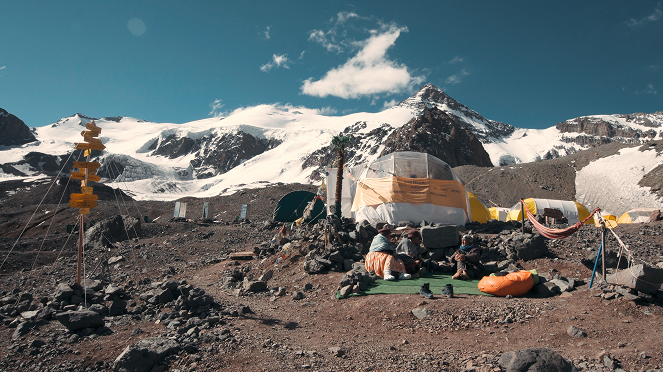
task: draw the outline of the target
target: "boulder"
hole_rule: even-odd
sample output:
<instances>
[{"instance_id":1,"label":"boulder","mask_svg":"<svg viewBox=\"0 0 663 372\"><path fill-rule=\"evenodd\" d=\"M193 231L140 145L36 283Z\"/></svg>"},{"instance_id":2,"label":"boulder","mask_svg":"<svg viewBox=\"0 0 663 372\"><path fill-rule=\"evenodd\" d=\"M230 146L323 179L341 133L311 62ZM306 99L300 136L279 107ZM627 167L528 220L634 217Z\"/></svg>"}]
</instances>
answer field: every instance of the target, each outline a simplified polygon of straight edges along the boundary
<instances>
[{"instance_id":1,"label":"boulder","mask_svg":"<svg viewBox=\"0 0 663 372\"><path fill-rule=\"evenodd\" d=\"M152 370L154 366L165 359L168 355L176 353L181 349L177 341L167 338L155 337L144 339L128 347L114 360L113 370L116 372L148 372Z\"/></svg>"},{"instance_id":2,"label":"boulder","mask_svg":"<svg viewBox=\"0 0 663 372\"><path fill-rule=\"evenodd\" d=\"M426 226L421 228L422 242L423 246L429 249L444 248L458 245L459 241L459 236L458 227L455 225L442 225L438 226Z\"/></svg>"},{"instance_id":3,"label":"boulder","mask_svg":"<svg viewBox=\"0 0 663 372\"><path fill-rule=\"evenodd\" d=\"M645 293L652 294L658 290L663 282L663 269L651 267L643 264L635 265L628 269L623 270L616 273L607 275L606 280L610 284L628 287Z\"/></svg>"},{"instance_id":4,"label":"boulder","mask_svg":"<svg viewBox=\"0 0 663 372\"><path fill-rule=\"evenodd\" d=\"M546 238L538 234L530 235L532 234L522 234L514 237L514 247L518 258L527 261L543 257L548 253L548 249L545 243Z\"/></svg>"},{"instance_id":5,"label":"boulder","mask_svg":"<svg viewBox=\"0 0 663 372\"><path fill-rule=\"evenodd\" d=\"M53 296L56 301L69 300L72 296L74 293L73 289L68 285L64 283L60 283L55 290L53 294Z\"/></svg>"},{"instance_id":6,"label":"boulder","mask_svg":"<svg viewBox=\"0 0 663 372\"><path fill-rule=\"evenodd\" d=\"M105 324L100 314L96 312L88 310L81 310L79 311L68 311L55 315L55 318L69 330L73 332L87 328L96 328L104 325Z\"/></svg>"},{"instance_id":7,"label":"boulder","mask_svg":"<svg viewBox=\"0 0 663 372\"><path fill-rule=\"evenodd\" d=\"M499 366L504 370L508 372L576 372L577 370L573 364L551 349L545 348L531 348L503 353L499 360Z\"/></svg>"}]
</instances>

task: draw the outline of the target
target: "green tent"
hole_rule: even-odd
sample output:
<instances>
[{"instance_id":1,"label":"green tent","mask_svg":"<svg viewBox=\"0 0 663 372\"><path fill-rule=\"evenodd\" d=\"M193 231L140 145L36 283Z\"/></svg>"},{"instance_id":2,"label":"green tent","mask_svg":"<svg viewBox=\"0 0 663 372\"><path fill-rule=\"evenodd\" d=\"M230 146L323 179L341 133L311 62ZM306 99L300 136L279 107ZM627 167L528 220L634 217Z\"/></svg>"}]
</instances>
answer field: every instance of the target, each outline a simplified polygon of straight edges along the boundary
<instances>
[{"instance_id":1,"label":"green tent","mask_svg":"<svg viewBox=\"0 0 663 372\"><path fill-rule=\"evenodd\" d=\"M304 218L306 222L315 222L322 218L326 218L326 212L324 202L319 198L316 199L316 194L303 190L289 192L280 200L275 208L273 215L273 220L281 222L293 222L304 216L305 211L310 202L314 201L313 207L310 214L307 213L308 218Z\"/></svg>"}]
</instances>

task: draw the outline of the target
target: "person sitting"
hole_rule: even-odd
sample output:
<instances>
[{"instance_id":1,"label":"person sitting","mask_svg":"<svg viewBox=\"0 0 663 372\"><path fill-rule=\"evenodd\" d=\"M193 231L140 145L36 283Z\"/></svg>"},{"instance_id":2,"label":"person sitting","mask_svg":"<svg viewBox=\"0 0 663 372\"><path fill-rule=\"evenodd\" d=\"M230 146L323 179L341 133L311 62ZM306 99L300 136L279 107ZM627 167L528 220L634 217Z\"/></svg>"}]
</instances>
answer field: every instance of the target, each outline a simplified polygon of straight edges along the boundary
<instances>
[{"instance_id":1,"label":"person sitting","mask_svg":"<svg viewBox=\"0 0 663 372\"><path fill-rule=\"evenodd\" d=\"M379 230L379 234L374 237L370 247L369 252L366 256L365 266L367 271L374 271L377 275L385 280L396 280L395 273L398 273L398 279L410 279L411 275L407 273L403 261L394 257L395 249L388 237L391 233L390 228L384 227Z\"/></svg>"},{"instance_id":2,"label":"person sitting","mask_svg":"<svg viewBox=\"0 0 663 372\"><path fill-rule=\"evenodd\" d=\"M418 275L423 260L421 254L422 254L422 250L420 246L421 238L419 231L415 229L408 232L407 236L403 237L396 248L396 258L402 260L405 266L407 272L413 275Z\"/></svg>"},{"instance_id":3,"label":"person sitting","mask_svg":"<svg viewBox=\"0 0 663 372\"><path fill-rule=\"evenodd\" d=\"M451 277L454 279L467 280L480 277L483 270L483 266L480 262L482 251L481 249L473 245L473 238L469 235L464 235L461 240L461 245L451 258L452 262L456 262L456 273Z\"/></svg>"}]
</instances>

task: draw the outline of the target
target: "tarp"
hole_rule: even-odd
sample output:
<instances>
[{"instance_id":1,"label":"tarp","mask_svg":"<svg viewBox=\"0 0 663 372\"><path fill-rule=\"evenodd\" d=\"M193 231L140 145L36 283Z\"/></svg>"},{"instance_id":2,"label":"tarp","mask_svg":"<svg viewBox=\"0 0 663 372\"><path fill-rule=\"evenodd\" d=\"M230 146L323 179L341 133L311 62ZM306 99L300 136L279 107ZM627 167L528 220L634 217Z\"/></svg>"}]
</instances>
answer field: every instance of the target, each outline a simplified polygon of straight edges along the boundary
<instances>
[{"instance_id":1,"label":"tarp","mask_svg":"<svg viewBox=\"0 0 663 372\"><path fill-rule=\"evenodd\" d=\"M426 153L410 152L396 152L382 157L369 164L346 168L344 172L341 202L342 215L360 220L384 220L393 224L403 221L419 223L423 220L447 224L464 225L471 217L471 208L468 207L469 201L461 180L445 162ZM328 205L333 203L336 180L334 168L327 174L328 196Z\"/></svg>"},{"instance_id":2,"label":"tarp","mask_svg":"<svg viewBox=\"0 0 663 372\"><path fill-rule=\"evenodd\" d=\"M310 213L311 219L306 221L314 222L321 218L325 218L326 216L324 204L320 198L316 199L316 194L303 190L298 190L286 194L278 203L274 210L273 219L274 221L285 222L293 222L304 216L304 213L309 203L314 201L313 207Z\"/></svg>"},{"instance_id":3,"label":"tarp","mask_svg":"<svg viewBox=\"0 0 663 372\"><path fill-rule=\"evenodd\" d=\"M476 195L470 192L467 192L468 199L470 203L471 214L471 218L473 222L487 223L491 219L491 215L486 204Z\"/></svg>"},{"instance_id":4,"label":"tarp","mask_svg":"<svg viewBox=\"0 0 663 372\"><path fill-rule=\"evenodd\" d=\"M526 206L532 214L543 214L545 208L560 210L568 220L569 226L583 220L590 215L590 212L581 204L574 201L570 201L547 199L541 199L529 198L524 200ZM521 206L519 202L512 207L507 216L507 220L521 221ZM591 218L584 223L588 224L594 224L594 218Z\"/></svg>"},{"instance_id":5,"label":"tarp","mask_svg":"<svg viewBox=\"0 0 663 372\"><path fill-rule=\"evenodd\" d=\"M621 215L617 221L618 224L633 223L648 223L650 220L650 216L653 211L658 210L658 208L641 208L639 209L635 209L628 211Z\"/></svg>"}]
</instances>

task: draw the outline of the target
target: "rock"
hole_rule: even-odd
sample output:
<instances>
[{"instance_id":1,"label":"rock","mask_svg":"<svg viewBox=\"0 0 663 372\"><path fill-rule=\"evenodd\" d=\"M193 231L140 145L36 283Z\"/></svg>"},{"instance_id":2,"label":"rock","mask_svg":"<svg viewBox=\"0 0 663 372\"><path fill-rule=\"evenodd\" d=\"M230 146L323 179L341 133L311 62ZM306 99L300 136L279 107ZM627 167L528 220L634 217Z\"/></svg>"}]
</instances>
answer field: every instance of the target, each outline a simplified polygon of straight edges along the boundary
<instances>
[{"instance_id":1,"label":"rock","mask_svg":"<svg viewBox=\"0 0 663 372\"><path fill-rule=\"evenodd\" d=\"M344 258L341 252L340 251L336 251L332 253L331 253L329 257L329 261L336 263L342 263L344 259Z\"/></svg>"},{"instance_id":2,"label":"rock","mask_svg":"<svg viewBox=\"0 0 663 372\"><path fill-rule=\"evenodd\" d=\"M267 270L259 279L259 281L266 282L270 280L273 276L273 270Z\"/></svg>"},{"instance_id":3,"label":"rock","mask_svg":"<svg viewBox=\"0 0 663 372\"><path fill-rule=\"evenodd\" d=\"M568 292L572 290L573 290L573 286L568 282L564 280L558 279L554 279L549 282L554 284L558 287L560 292Z\"/></svg>"},{"instance_id":4,"label":"rock","mask_svg":"<svg viewBox=\"0 0 663 372\"><path fill-rule=\"evenodd\" d=\"M326 266L316 260L309 260L304 263L304 269L308 274L322 273L326 270Z\"/></svg>"},{"instance_id":5,"label":"rock","mask_svg":"<svg viewBox=\"0 0 663 372\"><path fill-rule=\"evenodd\" d=\"M142 340L134 344L127 347L114 361L113 370L116 372L150 372L154 366L165 359L169 355L178 352L180 349L178 342L172 339L157 337Z\"/></svg>"},{"instance_id":6,"label":"rock","mask_svg":"<svg viewBox=\"0 0 663 372\"><path fill-rule=\"evenodd\" d=\"M54 299L58 301L67 300L71 298L74 293L73 289L68 285L64 283L60 283L53 294Z\"/></svg>"},{"instance_id":7,"label":"rock","mask_svg":"<svg viewBox=\"0 0 663 372\"><path fill-rule=\"evenodd\" d=\"M25 322L19 323L14 332L12 336L12 340L15 340L29 333L30 331L31 330L35 328L41 324L41 322L38 322L29 321Z\"/></svg>"},{"instance_id":8,"label":"rock","mask_svg":"<svg viewBox=\"0 0 663 372\"><path fill-rule=\"evenodd\" d=\"M93 311L101 315L106 314L107 314L109 310L107 306L100 304L92 304L88 309L88 310Z\"/></svg>"},{"instance_id":9,"label":"rock","mask_svg":"<svg viewBox=\"0 0 663 372\"><path fill-rule=\"evenodd\" d=\"M633 266L629 269L622 270L614 274L609 274L606 278L607 282L611 284L625 286L645 293L652 294L656 292L663 282L663 269L651 267L643 264Z\"/></svg>"},{"instance_id":10,"label":"rock","mask_svg":"<svg viewBox=\"0 0 663 372\"><path fill-rule=\"evenodd\" d=\"M455 225L441 225L439 226L426 226L421 228L422 242L423 246L429 249L444 248L458 245L459 239L458 227Z\"/></svg>"},{"instance_id":11,"label":"rock","mask_svg":"<svg viewBox=\"0 0 663 372\"><path fill-rule=\"evenodd\" d=\"M263 281L252 281L245 277L244 280L243 285L243 289L247 291L248 292L252 292L254 293L266 291L268 288L267 283Z\"/></svg>"},{"instance_id":12,"label":"rock","mask_svg":"<svg viewBox=\"0 0 663 372\"><path fill-rule=\"evenodd\" d=\"M328 349L334 356L339 357L343 356L345 354L344 350L340 347L329 347Z\"/></svg>"},{"instance_id":13,"label":"rock","mask_svg":"<svg viewBox=\"0 0 663 372\"><path fill-rule=\"evenodd\" d=\"M551 297L555 295L555 294L549 287L544 284L539 284L533 288L533 291L537 294L542 297Z\"/></svg>"},{"instance_id":14,"label":"rock","mask_svg":"<svg viewBox=\"0 0 663 372\"><path fill-rule=\"evenodd\" d=\"M109 284L104 290L105 294L111 298L119 297L120 296L125 294L125 291L121 287L113 285L114 284Z\"/></svg>"},{"instance_id":15,"label":"rock","mask_svg":"<svg viewBox=\"0 0 663 372\"><path fill-rule=\"evenodd\" d=\"M537 234L532 235L528 234L521 234L514 237L514 247L518 258L527 261L543 257L548 253L548 249L545 243L546 238L541 235Z\"/></svg>"},{"instance_id":16,"label":"rock","mask_svg":"<svg viewBox=\"0 0 663 372\"><path fill-rule=\"evenodd\" d=\"M174 300L175 300L174 296L171 290L165 289L155 289L154 291L153 289L154 296L158 298L158 303L162 304L166 304Z\"/></svg>"},{"instance_id":17,"label":"rock","mask_svg":"<svg viewBox=\"0 0 663 372\"><path fill-rule=\"evenodd\" d=\"M508 372L576 372L577 370L573 364L551 349L545 348L532 348L504 353L499 360L499 366Z\"/></svg>"},{"instance_id":18,"label":"rock","mask_svg":"<svg viewBox=\"0 0 663 372\"><path fill-rule=\"evenodd\" d=\"M353 291L353 285L346 285L340 289L340 296L344 298L348 297Z\"/></svg>"},{"instance_id":19,"label":"rock","mask_svg":"<svg viewBox=\"0 0 663 372\"><path fill-rule=\"evenodd\" d=\"M127 303L125 300L121 299L117 299L112 302L110 307L108 310L110 315L113 316L121 315L127 312Z\"/></svg>"},{"instance_id":20,"label":"rock","mask_svg":"<svg viewBox=\"0 0 663 372\"><path fill-rule=\"evenodd\" d=\"M125 258L122 256L116 256L109 258L107 262L108 262L108 265L113 265L117 263L125 261Z\"/></svg>"},{"instance_id":21,"label":"rock","mask_svg":"<svg viewBox=\"0 0 663 372\"><path fill-rule=\"evenodd\" d=\"M55 318L69 330L73 332L87 328L96 328L104 325L105 324L100 314L89 310L82 310L78 311L69 311L55 315Z\"/></svg>"},{"instance_id":22,"label":"rock","mask_svg":"<svg viewBox=\"0 0 663 372\"><path fill-rule=\"evenodd\" d=\"M570 326L567 330L567 334L568 334L573 337L578 338L583 338L587 336L587 334L581 329L575 326Z\"/></svg>"},{"instance_id":23,"label":"rock","mask_svg":"<svg viewBox=\"0 0 663 372\"><path fill-rule=\"evenodd\" d=\"M542 284L548 288L549 292L555 295L560 294L561 292L560 288L554 282L548 281Z\"/></svg>"},{"instance_id":24,"label":"rock","mask_svg":"<svg viewBox=\"0 0 663 372\"><path fill-rule=\"evenodd\" d=\"M429 316L430 316L430 311L424 308L416 308L410 311L416 317L419 319L423 319Z\"/></svg>"},{"instance_id":25,"label":"rock","mask_svg":"<svg viewBox=\"0 0 663 372\"><path fill-rule=\"evenodd\" d=\"M303 292L299 291L293 293L292 298L294 300L300 300L305 298Z\"/></svg>"}]
</instances>

